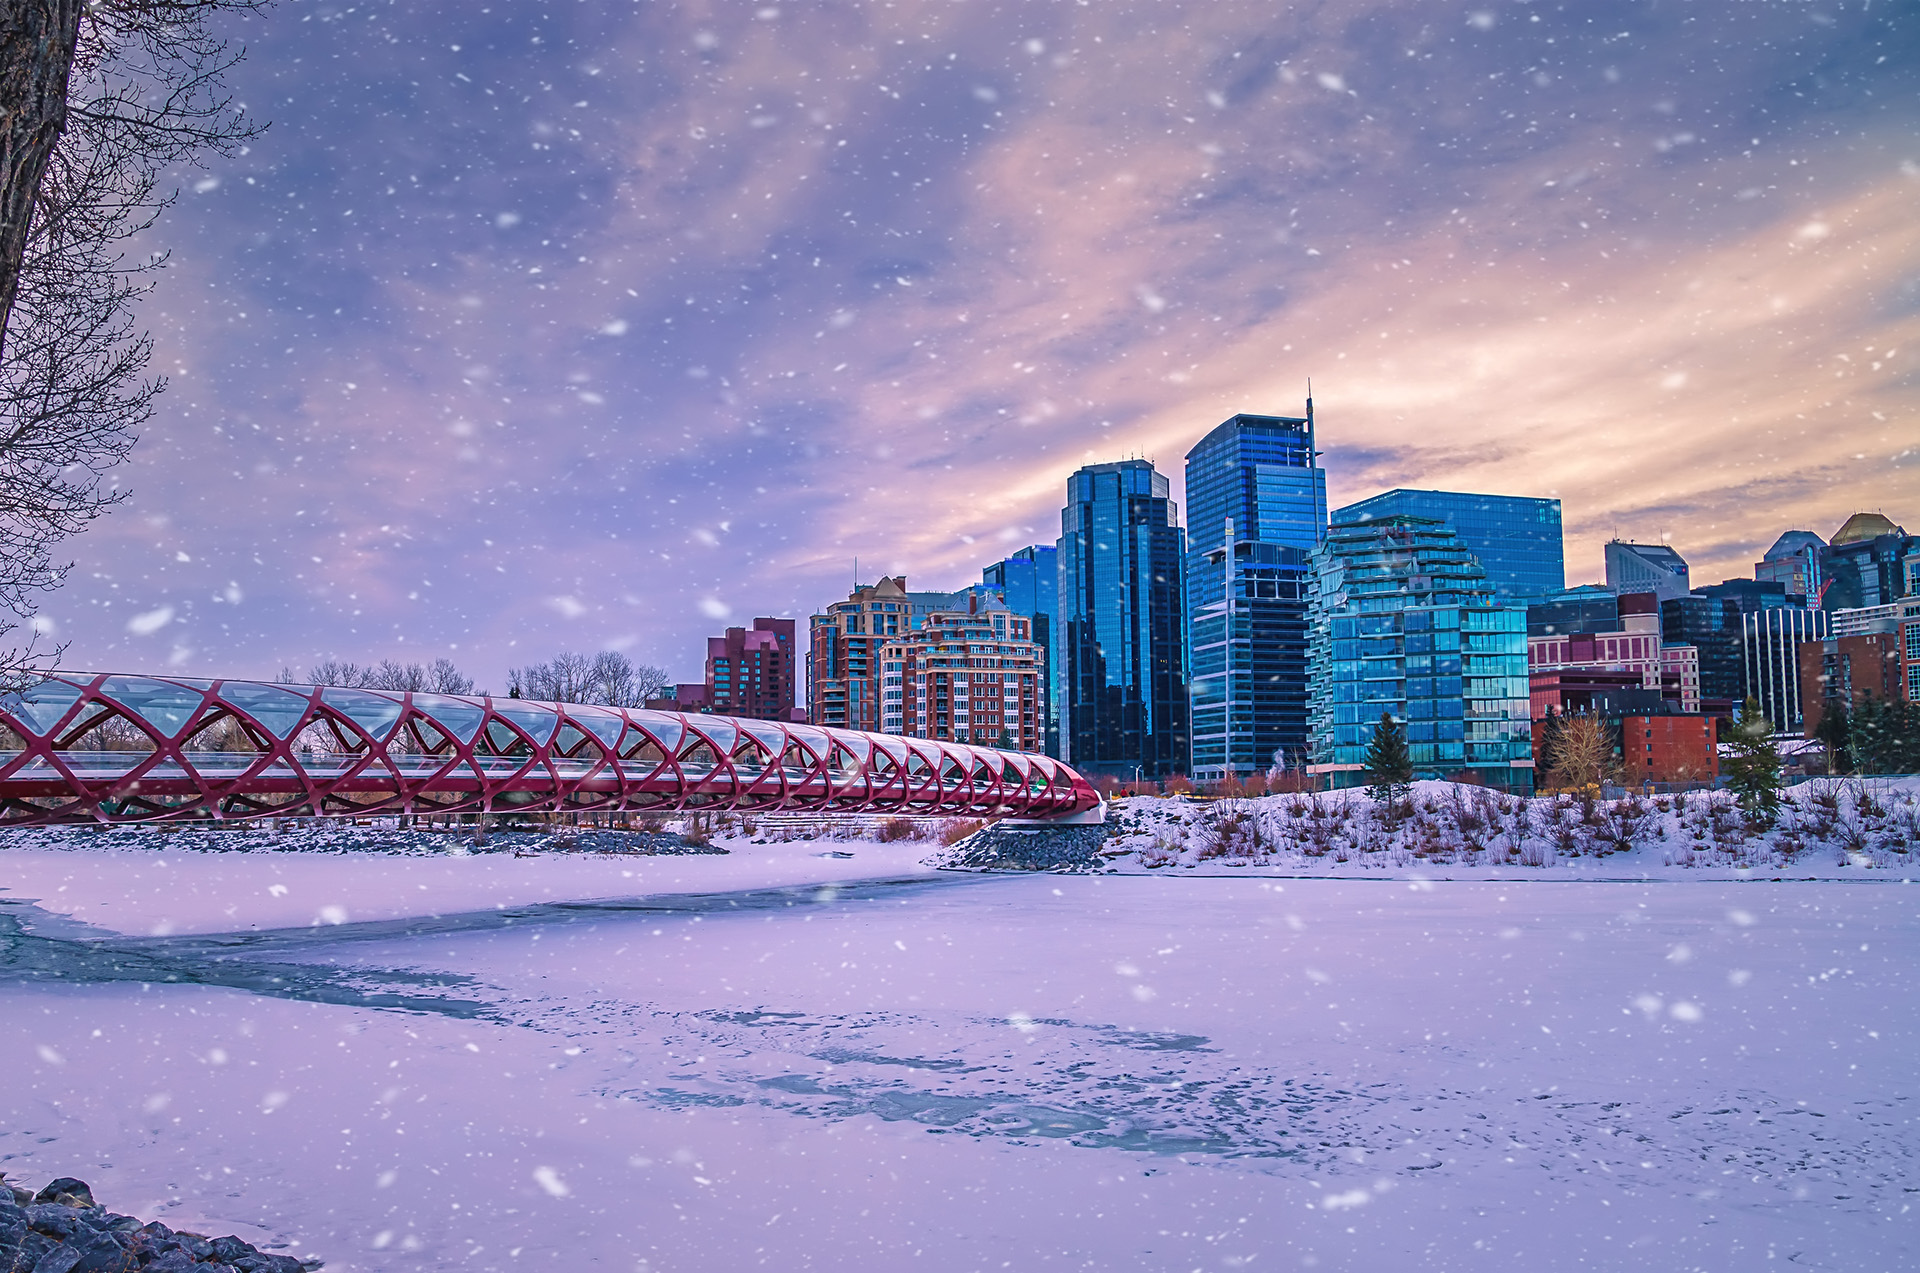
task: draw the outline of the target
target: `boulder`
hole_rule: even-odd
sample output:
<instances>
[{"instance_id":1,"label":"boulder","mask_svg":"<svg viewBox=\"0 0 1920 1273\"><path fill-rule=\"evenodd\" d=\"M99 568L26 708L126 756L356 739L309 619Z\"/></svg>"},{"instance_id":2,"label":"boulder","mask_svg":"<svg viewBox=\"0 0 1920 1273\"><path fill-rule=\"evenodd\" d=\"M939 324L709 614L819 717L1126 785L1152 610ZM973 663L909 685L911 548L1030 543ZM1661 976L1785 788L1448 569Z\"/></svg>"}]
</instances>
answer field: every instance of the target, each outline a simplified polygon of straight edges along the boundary
<instances>
[{"instance_id":1,"label":"boulder","mask_svg":"<svg viewBox=\"0 0 1920 1273\"><path fill-rule=\"evenodd\" d=\"M51 1182L42 1188L33 1200L38 1203L52 1203L77 1208L90 1208L97 1205L86 1182L73 1178L62 1177Z\"/></svg>"},{"instance_id":2,"label":"boulder","mask_svg":"<svg viewBox=\"0 0 1920 1273\"><path fill-rule=\"evenodd\" d=\"M68 1269L68 1273L137 1273L140 1266L132 1248L131 1240L122 1235L103 1231L98 1231L70 1238L63 1248L78 1252L78 1257Z\"/></svg>"},{"instance_id":3,"label":"boulder","mask_svg":"<svg viewBox=\"0 0 1920 1273\"><path fill-rule=\"evenodd\" d=\"M58 1246L56 1240L28 1229L12 1248L0 1247L0 1273L31 1273L41 1258Z\"/></svg>"},{"instance_id":4,"label":"boulder","mask_svg":"<svg viewBox=\"0 0 1920 1273\"><path fill-rule=\"evenodd\" d=\"M57 1239L65 1239L81 1227L81 1213L72 1207L54 1203L37 1203L24 1209L24 1213L28 1226L37 1231Z\"/></svg>"},{"instance_id":5,"label":"boulder","mask_svg":"<svg viewBox=\"0 0 1920 1273\"><path fill-rule=\"evenodd\" d=\"M211 1248L213 1257L221 1262L233 1264L246 1257L258 1254L257 1249L234 1234L211 1239Z\"/></svg>"}]
</instances>

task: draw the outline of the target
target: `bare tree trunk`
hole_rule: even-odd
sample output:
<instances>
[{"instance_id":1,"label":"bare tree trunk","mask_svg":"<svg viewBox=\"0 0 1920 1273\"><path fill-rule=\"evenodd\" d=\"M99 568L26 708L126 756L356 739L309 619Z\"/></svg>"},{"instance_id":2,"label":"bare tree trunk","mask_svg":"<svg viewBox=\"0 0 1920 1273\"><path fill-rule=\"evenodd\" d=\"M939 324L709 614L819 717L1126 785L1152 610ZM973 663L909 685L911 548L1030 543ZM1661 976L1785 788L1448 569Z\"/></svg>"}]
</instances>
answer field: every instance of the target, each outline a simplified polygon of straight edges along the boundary
<instances>
[{"instance_id":1,"label":"bare tree trunk","mask_svg":"<svg viewBox=\"0 0 1920 1273\"><path fill-rule=\"evenodd\" d=\"M0 0L0 350L4 350L7 324L13 308L41 182L66 123L68 83L76 48L83 4L78 0Z\"/></svg>"}]
</instances>

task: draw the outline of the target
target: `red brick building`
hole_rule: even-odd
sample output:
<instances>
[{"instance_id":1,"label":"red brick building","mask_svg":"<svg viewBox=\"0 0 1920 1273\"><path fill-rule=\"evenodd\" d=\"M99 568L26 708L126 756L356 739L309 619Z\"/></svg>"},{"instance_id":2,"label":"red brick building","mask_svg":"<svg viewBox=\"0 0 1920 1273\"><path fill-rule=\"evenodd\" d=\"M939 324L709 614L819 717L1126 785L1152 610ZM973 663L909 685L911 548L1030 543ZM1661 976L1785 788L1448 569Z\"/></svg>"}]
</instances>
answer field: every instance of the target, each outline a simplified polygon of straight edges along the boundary
<instances>
[{"instance_id":1,"label":"red brick building","mask_svg":"<svg viewBox=\"0 0 1920 1273\"><path fill-rule=\"evenodd\" d=\"M1900 622L1898 629L1901 664L1901 682L1908 702L1920 703L1920 601L1905 606L1905 615Z\"/></svg>"},{"instance_id":2,"label":"red brick building","mask_svg":"<svg viewBox=\"0 0 1920 1273\"><path fill-rule=\"evenodd\" d=\"M1904 698L1901 635L1896 630L1801 643L1797 649L1805 735L1811 737L1832 704L1844 703L1851 714L1869 697L1885 702Z\"/></svg>"},{"instance_id":3,"label":"red brick building","mask_svg":"<svg viewBox=\"0 0 1920 1273\"><path fill-rule=\"evenodd\" d=\"M723 636L709 638L704 683L679 683L671 696L647 700L647 708L783 721L806 721L805 710L795 708L797 672L795 651L796 620L763 617L754 619L754 628L729 627Z\"/></svg>"},{"instance_id":4,"label":"red brick building","mask_svg":"<svg viewBox=\"0 0 1920 1273\"><path fill-rule=\"evenodd\" d=\"M805 718L795 716L797 674L795 655L796 620L764 617L755 619L753 628L729 627L722 637L709 638L706 677L714 713L756 719L788 721Z\"/></svg>"},{"instance_id":5,"label":"red brick building","mask_svg":"<svg viewBox=\"0 0 1920 1273\"><path fill-rule=\"evenodd\" d=\"M1628 715L1620 718L1620 736L1622 756L1621 777L1626 785L1633 786L1649 781L1660 783L1707 782L1719 776L1716 718L1704 715Z\"/></svg>"}]
</instances>

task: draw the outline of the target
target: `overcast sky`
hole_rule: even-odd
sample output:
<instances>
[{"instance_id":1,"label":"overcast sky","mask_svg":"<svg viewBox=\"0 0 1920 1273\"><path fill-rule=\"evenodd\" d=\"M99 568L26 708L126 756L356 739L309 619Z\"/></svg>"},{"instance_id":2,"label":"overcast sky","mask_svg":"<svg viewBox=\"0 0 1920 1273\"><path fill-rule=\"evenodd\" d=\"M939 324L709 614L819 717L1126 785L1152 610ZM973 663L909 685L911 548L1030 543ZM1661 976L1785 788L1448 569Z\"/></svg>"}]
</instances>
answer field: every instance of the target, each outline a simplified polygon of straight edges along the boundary
<instances>
[{"instance_id":1,"label":"overcast sky","mask_svg":"<svg viewBox=\"0 0 1920 1273\"><path fill-rule=\"evenodd\" d=\"M1782 529L1832 531L1856 508L1920 523L1920 17L1911 5L1728 0L1568 3L995 2L324 4L284 1L230 28L249 56L233 77L241 101L272 127L243 154L191 174L156 234L173 259L145 310L170 387L120 481L133 496L72 545L73 577L44 603L73 667L261 676L323 658L452 658L498 690L510 665L610 646L697 680L706 635L763 613L803 617L884 570L919 588L957 588L1011 549L1056 538L1065 478L1079 464L1145 455L1180 484L1185 451L1232 412L1298 413L1310 376L1334 504L1402 485L1560 497L1571 584L1597 578L1605 538L1669 539L1704 583L1742 574Z\"/></svg>"}]
</instances>

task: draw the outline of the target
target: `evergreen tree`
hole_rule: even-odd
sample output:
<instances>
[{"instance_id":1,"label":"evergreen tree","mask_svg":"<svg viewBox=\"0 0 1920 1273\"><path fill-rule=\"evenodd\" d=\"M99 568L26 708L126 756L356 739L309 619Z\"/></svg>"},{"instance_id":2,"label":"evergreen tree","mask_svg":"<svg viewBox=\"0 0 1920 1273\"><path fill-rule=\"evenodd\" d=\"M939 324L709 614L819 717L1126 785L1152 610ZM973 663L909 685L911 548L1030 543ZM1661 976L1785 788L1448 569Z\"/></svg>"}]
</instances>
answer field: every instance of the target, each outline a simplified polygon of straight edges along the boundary
<instances>
[{"instance_id":1,"label":"evergreen tree","mask_svg":"<svg viewBox=\"0 0 1920 1273\"><path fill-rule=\"evenodd\" d=\"M1750 814L1770 820L1778 807L1781 782L1779 757L1772 740L1773 727L1755 698L1749 697L1742 706L1733 734L1731 753L1724 762L1724 769L1742 806Z\"/></svg>"},{"instance_id":2,"label":"evergreen tree","mask_svg":"<svg viewBox=\"0 0 1920 1273\"><path fill-rule=\"evenodd\" d=\"M1829 704L1819 723L1812 732L1812 737L1824 744L1827 753L1829 773L1846 772L1851 768L1851 720L1845 702L1837 700Z\"/></svg>"},{"instance_id":3,"label":"evergreen tree","mask_svg":"<svg viewBox=\"0 0 1920 1273\"><path fill-rule=\"evenodd\" d=\"M1390 713L1383 711L1374 731L1365 759L1370 794L1377 800L1386 802L1406 793L1414 775L1404 728Z\"/></svg>"},{"instance_id":4,"label":"evergreen tree","mask_svg":"<svg viewBox=\"0 0 1920 1273\"><path fill-rule=\"evenodd\" d=\"M1868 696L1854 715L1850 729L1849 750L1855 771L1884 774L1920 772L1920 708L1900 700L1884 701Z\"/></svg>"},{"instance_id":5,"label":"evergreen tree","mask_svg":"<svg viewBox=\"0 0 1920 1273\"><path fill-rule=\"evenodd\" d=\"M1549 706L1546 715L1536 726L1533 733L1533 748L1536 774L1539 780L1544 781L1554 772L1559 762L1559 745L1566 718L1558 714L1553 707Z\"/></svg>"}]
</instances>

